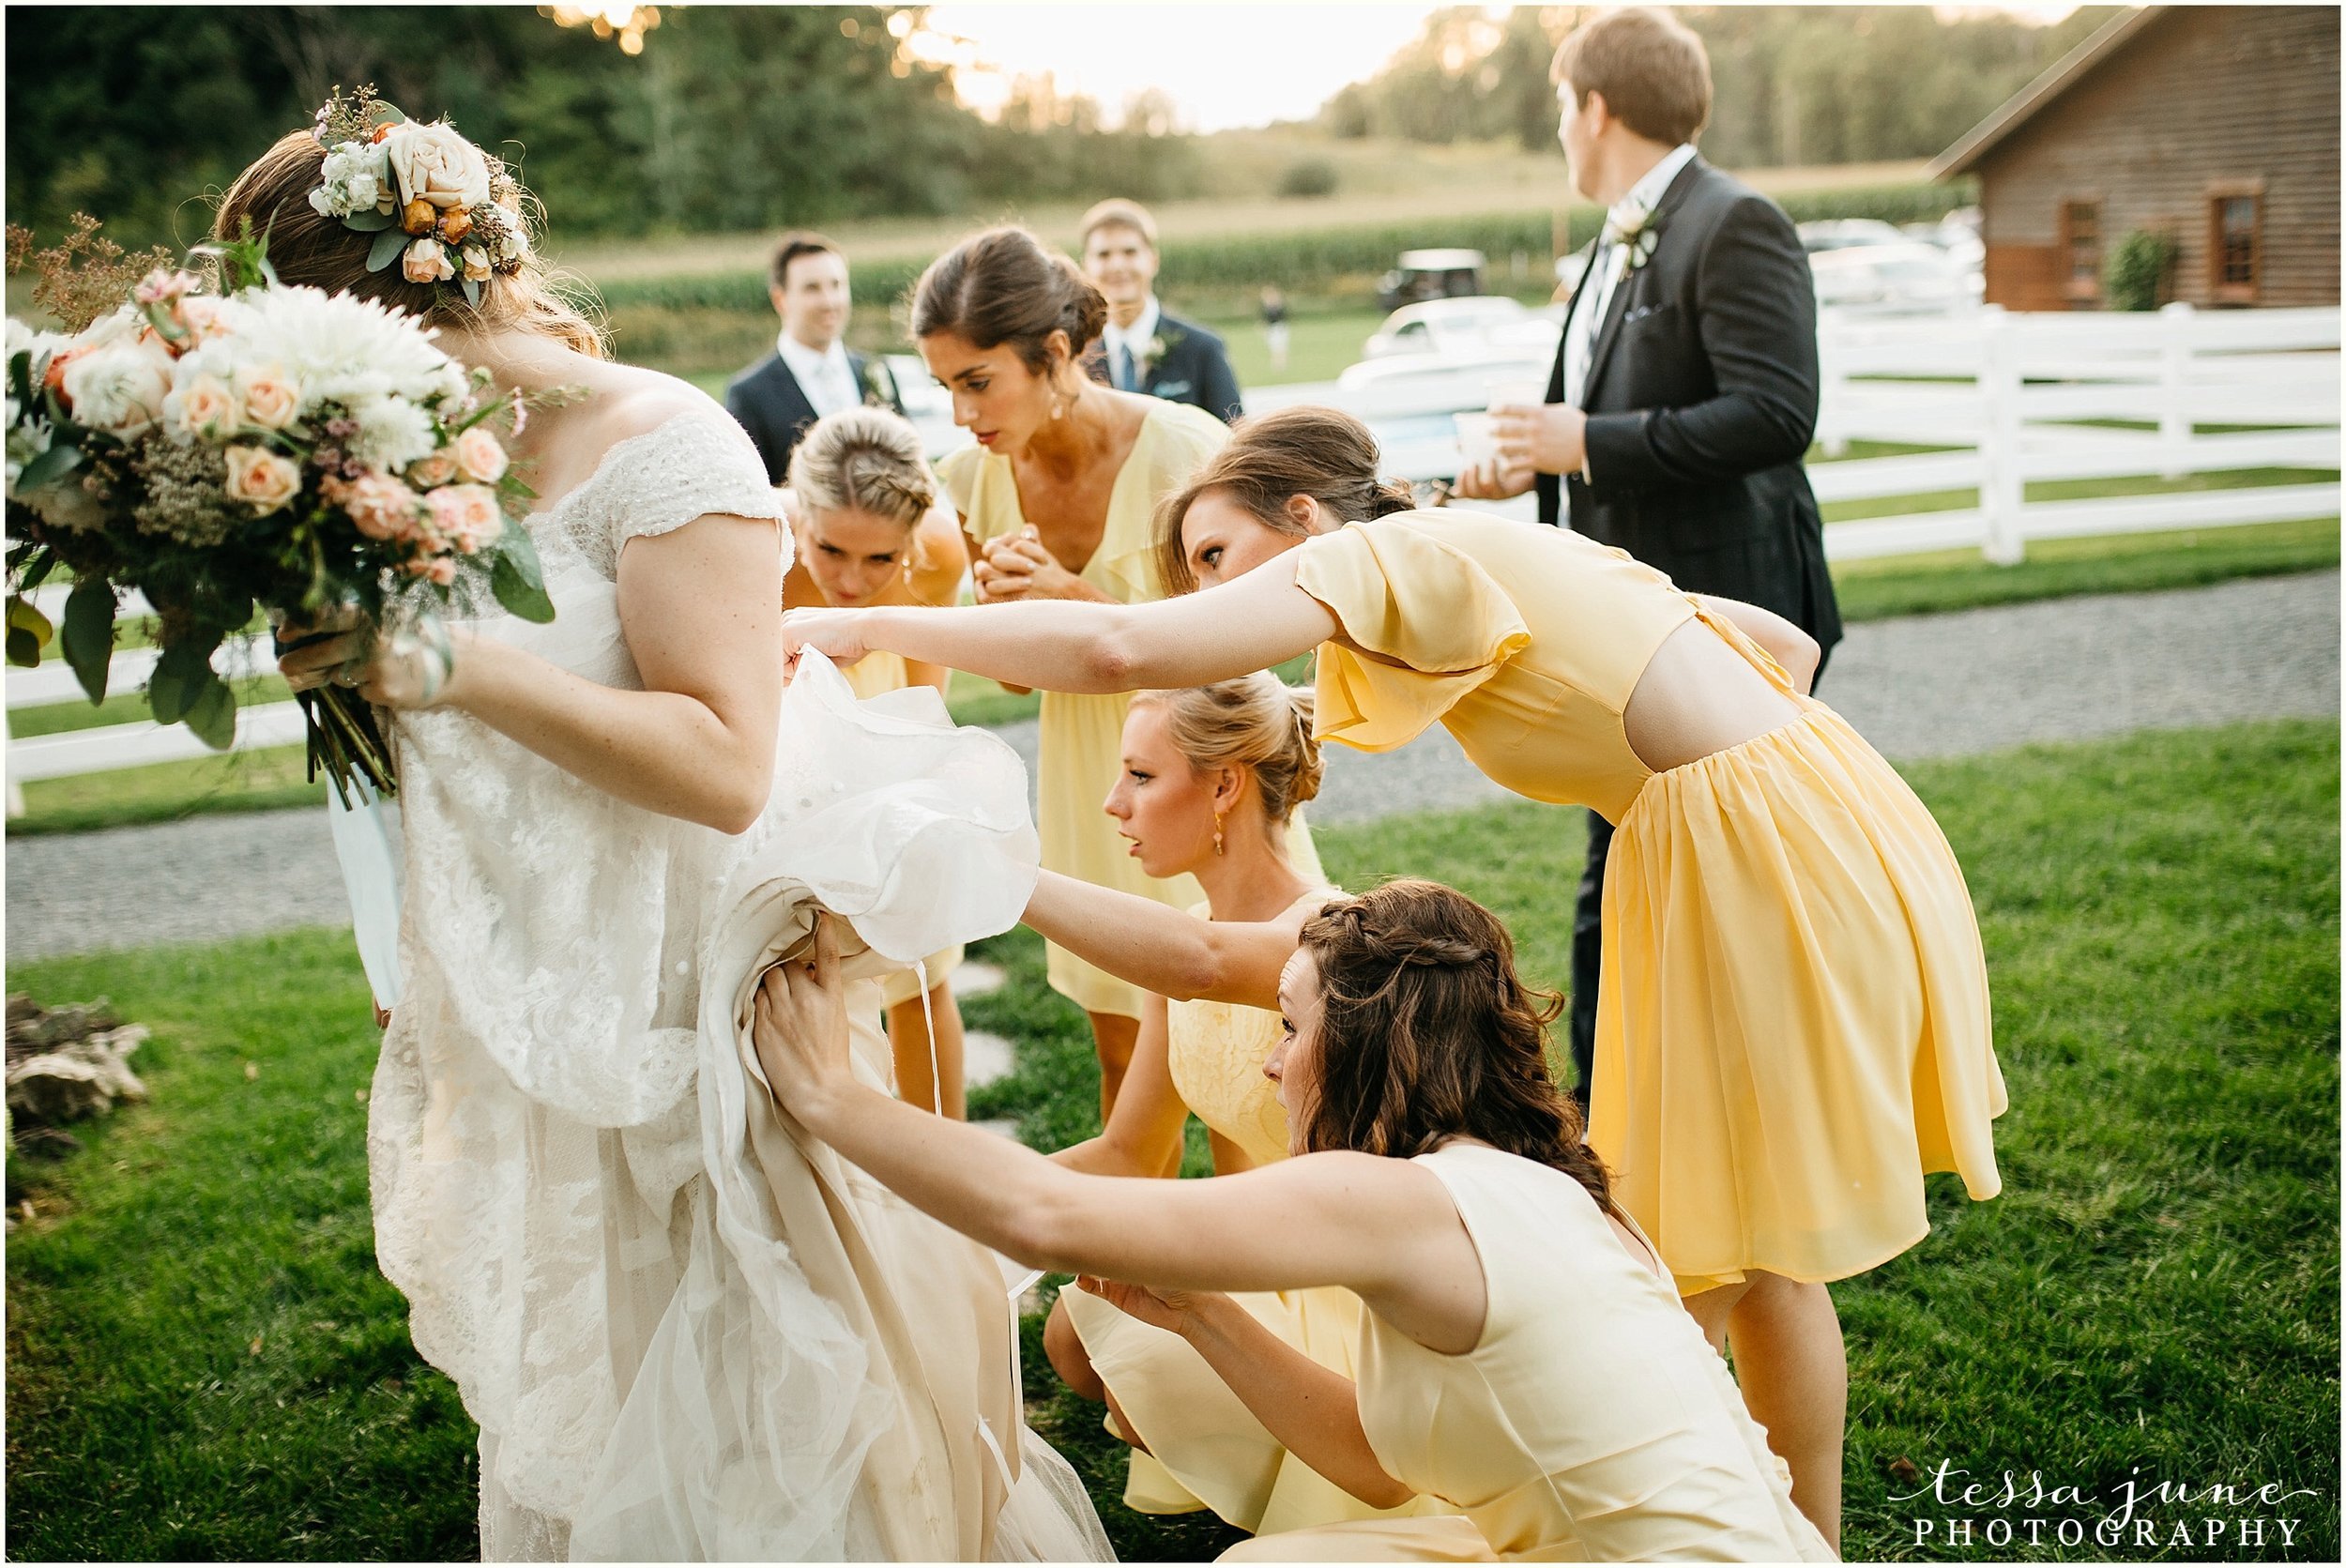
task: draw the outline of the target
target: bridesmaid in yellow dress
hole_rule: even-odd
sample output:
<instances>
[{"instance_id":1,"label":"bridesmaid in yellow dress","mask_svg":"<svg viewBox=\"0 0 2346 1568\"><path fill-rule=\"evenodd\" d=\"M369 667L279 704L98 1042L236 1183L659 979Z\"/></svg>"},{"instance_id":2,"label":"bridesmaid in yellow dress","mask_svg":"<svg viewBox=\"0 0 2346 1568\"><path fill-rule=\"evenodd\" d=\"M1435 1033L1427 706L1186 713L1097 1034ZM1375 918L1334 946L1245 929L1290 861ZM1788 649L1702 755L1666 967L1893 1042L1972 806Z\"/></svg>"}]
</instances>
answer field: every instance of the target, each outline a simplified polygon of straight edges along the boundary
<instances>
[{"instance_id":1,"label":"bridesmaid in yellow dress","mask_svg":"<svg viewBox=\"0 0 2346 1568\"><path fill-rule=\"evenodd\" d=\"M1105 299L1074 264L1021 228L1001 227L973 236L930 266L915 289L911 328L932 374L951 391L955 423L971 431L977 444L942 459L938 467L967 533L980 605L1055 599L1124 604L1163 598L1152 536L1152 511L1228 438L1226 426L1197 408L1113 389L1089 380L1077 361L1105 322ZM1037 774L1044 867L1185 909L1202 897L1196 880L1185 875L1159 880L1144 875L1098 807L1115 783L1127 693L1046 691L1042 701ZM1089 1013L1102 1072L1103 1119L1112 1107L1136 1043L1143 1000L1139 988L1091 967L1056 944L1048 949L1048 983ZM1317 871L1307 834L1299 832L1299 860Z\"/></svg>"},{"instance_id":2,"label":"bridesmaid in yellow dress","mask_svg":"<svg viewBox=\"0 0 2346 1568\"><path fill-rule=\"evenodd\" d=\"M1297 807L1317 793L1321 763L1310 728L1312 694L1262 673L1205 687L1136 693L1124 724L1121 777L1105 809L1149 875L1194 874L1208 893L1191 921L1275 924L1290 949L1304 919L1339 893L1298 871L1287 853L1287 828ZM1051 1363L1079 1394L1109 1405L1112 1431L1135 1444L1124 1500L1139 1513L1170 1514L1208 1507L1240 1530L1267 1533L1379 1515L1295 1459L1181 1339L1120 1313L1097 1296L1074 1288L1061 1292L1044 1329ZM1052 1156L1064 1166L1095 1175L1154 1178L1179 1175L1186 1118L1194 1112L1208 1127L1215 1173L1226 1176L1287 1157L1287 1118L1262 1068L1279 1041L1277 1014L1259 1008L1146 993L1136 1051L1104 1134ZM1360 1298L1338 1287L1245 1296L1239 1302L1287 1344L1346 1377L1353 1376ZM1062 928L1045 919L1039 927L1085 951L1090 929L1162 913L1161 905L1104 891L1114 906ZM1440 1506L1413 1498L1403 1512Z\"/></svg>"},{"instance_id":3,"label":"bridesmaid in yellow dress","mask_svg":"<svg viewBox=\"0 0 2346 1568\"><path fill-rule=\"evenodd\" d=\"M937 1123L859 1084L849 1068L834 929L826 918L812 959L777 967L762 987L754 1041L773 1090L806 1129L922 1210L1031 1266L1070 1271L1136 1317L1182 1338L1290 1453L1371 1506L1434 1495L1464 1515L1358 1519L1254 1538L1227 1555L1274 1560L1831 1560L1831 1549L1791 1499L1789 1475L1635 1225L1622 1214L1543 1054L1557 998L1531 997L1517 979L1506 928L1462 894L1428 882L1400 882L1330 906L1306 922L1279 985L1286 1032L1267 1066L1289 1119L1292 1158L1228 1178L1136 1182L1085 1175L974 1128ZM1227 1294L1333 1286L1354 1290L1363 1303L1356 1381L1304 1355Z\"/></svg>"},{"instance_id":4,"label":"bridesmaid in yellow dress","mask_svg":"<svg viewBox=\"0 0 2346 1568\"><path fill-rule=\"evenodd\" d=\"M1321 735L1370 752L1398 747L1439 721L1494 781L1534 799L1592 806L1618 825L1603 909L1608 954L1600 993L1589 1135L1714 1343L1731 1344L1746 1399L1791 1466L1803 1508L1836 1540L1847 1369L1828 1283L1878 1266L1927 1235L1924 1176L1955 1170L1977 1200L1999 1191L1990 1124L2007 1102L1993 1051L1984 960L1964 878L1940 829L1902 780L1841 718L1805 693L1818 648L1798 628L1758 607L1681 593L1660 573L1579 535L1461 510L1419 511L1378 484L1375 444L1360 422L1330 409L1291 408L1256 419L1165 508L1165 562L1177 587L1227 586L1147 606L1032 605L990 617L965 611L815 613L785 617L785 645L841 654L880 645L995 677L1090 687L1213 680L1317 646Z\"/></svg>"},{"instance_id":5,"label":"bridesmaid in yellow dress","mask_svg":"<svg viewBox=\"0 0 2346 1568\"><path fill-rule=\"evenodd\" d=\"M784 501L794 537L794 562L785 580L785 607L952 603L969 565L963 537L950 510L941 505L917 431L902 418L883 409L858 406L825 417L809 429L793 453ZM905 969L883 978L881 988L898 1091L906 1100L959 1119L966 1116L963 1025L949 978L964 958L959 946L928 956L921 969ZM866 700L920 684L945 695L949 672L942 665L911 662L892 652L877 649L841 670L858 697Z\"/></svg>"}]
</instances>

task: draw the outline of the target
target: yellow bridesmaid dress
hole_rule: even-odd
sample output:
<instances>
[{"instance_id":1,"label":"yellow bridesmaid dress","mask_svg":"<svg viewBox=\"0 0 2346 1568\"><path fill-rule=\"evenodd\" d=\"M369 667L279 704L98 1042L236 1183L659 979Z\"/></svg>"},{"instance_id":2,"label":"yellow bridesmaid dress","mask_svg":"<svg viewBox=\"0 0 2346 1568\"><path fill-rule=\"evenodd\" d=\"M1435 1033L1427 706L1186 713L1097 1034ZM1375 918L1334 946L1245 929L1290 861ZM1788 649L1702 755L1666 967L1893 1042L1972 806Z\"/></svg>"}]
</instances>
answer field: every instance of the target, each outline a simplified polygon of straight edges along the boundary
<instances>
[{"instance_id":1,"label":"yellow bridesmaid dress","mask_svg":"<svg viewBox=\"0 0 2346 1568\"><path fill-rule=\"evenodd\" d=\"M1577 534L1463 510L1399 512L1311 539L1299 548L1298 586L1334 613L1345 637L1319 649L1318 726L1323 737L1369 752L1394 749L1440 721L1487 776L1531 799L1590 806L1617 825L1602 904L1605 938L1588 1141L1615 1172L1617 1199L1649 1234L1685 1295L1733 1283L1753 1268L1807 1283L1836 1280L1877 1266L1927 1235L1924 1175L1958 1171L1974 1200L1999 1192L1991 1124L2008 1102L1992 1046L1985 962L1964 878L1940 828L1897 773L1829 707L1798 693L1774 659L1644 564ZM1800 708L1781 728L1689 764L1654 774L1628 745L1621 715L1662 641L1699 617Z\"/></svg>"},{"instance_id":2,"label":"yellow bridesmaid dress","mask_svg":"<svg viewBox=\"0 0 2346 1568\"><path fill-rule=\"evenodd\" d=\"M1076 694L1044 691L1041 695L1038 801L1043 866L1085 881L1184 907L1203 898L1194 877L1151 878L1143 873L1102 807L1120 769L1121 734L1130 694ZM1154 601L1165 593L1153 556L1153 512L1159 500L1180 487L1228 439L1228 429L1210 414L1189 405L1156 401L1114 483L1101 541L1078 574L1087 584L1122 603ZM952 453L936 464L971 539L982 544L1027 526L1010 459L975 446ZM1046 957L1048 984L1087 1012L1139 1017L1142 990L1049 943ZM1299 819L1289 830L1290 858L1308 877L1319 875L1310 837Z\"/></svg>"},{"instance_id":3,"label":"yellow bridesmaid dress","mask_svg":"<svg viewBox=\"0 0 2346 1568\"><path fill-rule=\"evenodd\" d=\"M1134 1452L1125 1501L1138 1512L1171 1515L1209 1507L1235 1527L1264 1535L1334 1522L1452 1511L1439 1500L1422 1498L1394 1510L1373 1510L1289 1454L1187 1343L1071 1286L1061 1296L1093 1365L1149 1453ZM1274 1085L1262 1070L1281 1033L1278 1016L1265 1010L1211 1001L1170 1001L1168 1012L1168 1065L1180 1098L1207 1126L1259 1166L1288 1157L1287 1119ZM1363 1312L1358 1296L1338 1286L1234 1297L1289 1345L1348 1378L1356 1376L1354 1352ZM1321 888L1304 896L1317 904L1338 894Z\"/></svg>"},{"instance_id":4,"label":"yellow bridesmaid dress","mask_svg":"<svg viewBox=\"0 0 2346 1568\"><path fill-rule=\"evenodd\" d=\"M907 688L912 683L906 660L896 652L876 649L841 671L857 698L864 701ZM884 1008L918 999L923 993L922 969L908 968L887 974L880 982ZM965 949L959 944L930 956L923 962L928 989L945 982L964 960Z\"/></svg>"},{"instance_id":5,"label":"yellow bridesmaid dress","mask_svg":"<svg viewBox=\"0 0 2346 1568\"><path fill-rule=\"evenodd\" d=\"M1833 1550L1791 1500L1790 1471L1767 1445L1727 1369L1667 1284L1625 1246L1579 1182L1562 1171L1476 1143L1455 1142L1416 1159L1444 1182L1482 1263L1487 1302L1481 1339L1465 1354L1438 1354L1363 1312L1357 1394L1363 1430L1380 1465L1398 1481L1456 1505L1464 1516L1346 1521L1240 1544L1224 1560L1401 1561L1587 1560L1833 1561Z\"/></svg>"}]
</instances>

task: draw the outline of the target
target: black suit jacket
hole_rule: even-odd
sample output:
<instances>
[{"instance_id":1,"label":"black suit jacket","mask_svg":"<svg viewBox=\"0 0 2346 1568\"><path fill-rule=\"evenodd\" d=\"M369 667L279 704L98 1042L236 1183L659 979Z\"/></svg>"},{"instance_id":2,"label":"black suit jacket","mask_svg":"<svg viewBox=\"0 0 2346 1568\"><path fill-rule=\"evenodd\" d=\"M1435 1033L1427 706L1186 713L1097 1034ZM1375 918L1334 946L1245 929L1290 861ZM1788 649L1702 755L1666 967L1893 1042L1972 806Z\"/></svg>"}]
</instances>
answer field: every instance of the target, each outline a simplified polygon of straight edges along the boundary
<instances>
[{"instance_id":1,"label":"black suit jacket","mask_svg":"<svg viewBox=\"0 0 2346 1568\"><path fill-rule=\"evenodd\" d=\"M1235 422L1242 413L1240 388L1223 340L1209 328L1170 315L1160 309L1157 334L1166 345L1163 358L1143 363L1136 391L1197 406L1227 423ZM1088 348L1083 364L1094 381L1113 385L1104 336Z\"/></svg>"},{"instance_id":2,"label":"black suit jacket","mask_svg":"<svg viewBox=\"0 0 2346 1568\"><path fill-rule=\"evenodd\" d=\"M744 427L765 463L770 482L778 486L785 483L790 456L808 427L816 421L817 413L777 350L729 381L724 401L728 412ZM864 389L864 403L888 407L901 415L904 411L884 362L876 367L864 357L850 351L846 358L856 384Z\"/></svg>"},{"instance_id":3,"label":"black suit jacket","mask_svg":"<svg viewBox=\"0 0 2346 1568\"><path fill-rule=\"evenodd\" d=\"M1842 631L1823 550L1820 514L1801 464L1815 427L1820 395L1815 300L1807 259L1790 221L1772 201L1697 157L1680 171L1655 206L1654 250L1616 288L1595 334L1583 396L1590 479L1541 475L1537 480L1540 522L1568 525L1664 571L1681 588L1754 602L1793 620L1829 648ZM1546 401L1562 402L1563 351L1560 345ZM1596 282L1593 265L1574 295L1575 309Z\"/></svg>"}]
</instances>

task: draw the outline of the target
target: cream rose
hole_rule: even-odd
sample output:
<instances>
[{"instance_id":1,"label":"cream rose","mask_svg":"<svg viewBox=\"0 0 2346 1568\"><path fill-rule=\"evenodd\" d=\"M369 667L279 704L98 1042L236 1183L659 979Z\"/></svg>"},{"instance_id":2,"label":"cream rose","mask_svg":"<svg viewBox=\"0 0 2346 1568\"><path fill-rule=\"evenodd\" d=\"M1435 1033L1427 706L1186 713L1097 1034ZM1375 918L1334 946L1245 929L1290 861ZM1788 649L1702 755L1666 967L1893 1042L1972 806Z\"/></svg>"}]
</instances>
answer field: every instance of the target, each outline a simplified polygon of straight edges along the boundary
<instances>
[{"instance_id":1,"label":"cream rose","mask_svg":"<svg viewBox=\"0 0 2346 1568\"><path fill-rule=\"evenodd\" d=\"M76 423L129 441L145 434L156 425L171 389L173 361L170 356L131 341L100 347L72 359L64 369L60 386Z\"/></svg>"},{"instance_id":2,"label":"cream rose","mask_svg":"<svg viewBox=\"0 0 2346 1568\"><path fill-rule=\"evenodd\" d=\"M371 472L344 487L340 499L359 531L371 539L386 540L406 538L415 533L423 499L403 480L385 474Z\"/></svg>"},{"instance_id":3,"label":"cream rose","mask_svg":"<svg viewBox=\"0 0 2346 1568\"><path fill-rule=\"evenodd\" d=\"M436 238L425 237L415 241L403 255L403 273L406 281L413 282L433 282L446 281L454 276L454 270L448 262L443 247Z\"/></svg>"},{"instance_id":4,"label":"cream rose","mask_svg":"<svg viewBox=\"0 0 2346 1568\"><path fill-rule=\"evenodd\" d=\"M502 478L509 464L508 455L493 433L480 426L474 426L462 434L455 442L453 450L459 470L465 479L492 486Z\"/></svg>"},{"instance_id":5,"label":"cream rose","mask_svg":"<svg viewBox=\"0 0 2346 1568\"><path fill-rule=\"evenodd\" d=\"M491 278L493 270L488 253L476 245L466 245L462 249L463 269L463 278L475 282L486 282Z\"/></svg>"},{"instance_id":6,"label":"cream rose","mask_svg":"<svg viewBox=\"0 0 2346 1568\"><path fill-rule=\"evenodd\" d=\"M482 153L448 124L410 124L400 126L383 145L402 203L422 199L440 208L471 207L489 201L490 170Z\"/></svg>"},{"instance_id":7,"label":"cream rose","mask_svg":"<svg viewBox=\"0 0 2346 1568\"><path fill-rule=\"evenodd\" d=\"M481 484L457 484L434 490L425 497L432 513L432 527L461 553L470 555L503 532L503 519L495 493Z\"/></svg>"},{"instance_id":8,"label":"cream rose","mask_svg":"<svg viewBox=\"0 0 2346 1568\"><path fill-rule=\"evenodd\" d=\"M427 490L450 483L458 475L458 458L449 450L441 449L413 464L407 470L408 477L416 486Z\"/></svg>"},{"instance_id":9,"label":"cream rose","mask_svg":"<svg viewBox=\"0 0 2346 1568\"><path fill-rule=\"evenodd\" d=\"M199 373L173 391L163 404L163 423L168 434L184 441L201 436L217 437L234 434L243 420L236 393L229 386L212 374Z\"/></svg>"},{"instance_id":10,"label":"cream rose","mask_svg":"<svg viewBox=\"0 0 2346 1568\"><path fill-rule=\"evenodd\" d=\"M268 364L239 368L235 378L242 398L246 416L255 425L273 430L283 429L293 423L301 407L297 385L277 365Z\"/></svg>"},{"instance_id":11,"label":"cream rose","mask_svg":"<svg viewBox=\"0 0 2346 1568\"><path fill-rule=\"evenodd\" d=\"M251 446L231 446L226 450L227 478L226 492L231 499L251 504L262 516L282 509L299 493L300 470L292 461L264 449Z\"/></svg>"}]
</instances>

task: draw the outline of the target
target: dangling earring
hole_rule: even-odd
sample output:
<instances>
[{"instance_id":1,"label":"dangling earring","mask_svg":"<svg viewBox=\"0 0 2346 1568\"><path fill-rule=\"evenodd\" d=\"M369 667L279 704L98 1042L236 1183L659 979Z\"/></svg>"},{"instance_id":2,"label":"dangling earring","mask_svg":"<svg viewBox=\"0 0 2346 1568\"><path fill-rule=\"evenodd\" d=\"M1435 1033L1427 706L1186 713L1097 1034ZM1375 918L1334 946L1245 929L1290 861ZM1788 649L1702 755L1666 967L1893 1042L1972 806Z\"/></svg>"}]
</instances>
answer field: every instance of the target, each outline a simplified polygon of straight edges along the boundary
<instances>
[{"instance_id":1,"label":"dangling earring","mask_svg":"<svg viewBox=\"0 0 2346 1568\"><path fill-rule=\"evenodd\" d=\"M1225 814L1218 811L1215 814L1215 830L1213 837L1214 853L1217 857L1225 854L1225 841L1224 829Z\"/></svg>"},{"instance_id":2,"label":"dangling earring","mask_svg":"<svg viewBox=\"0 0 2346 1568\"><path fill-rule=\"evenodd\" d=\"M1064 404L1059 395L1055 392L1053 397L1050 417L1055 421L1062 418L1064 411Z\"/></svg>"}]
</instances>

